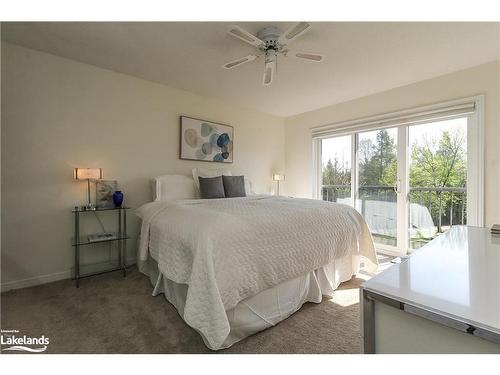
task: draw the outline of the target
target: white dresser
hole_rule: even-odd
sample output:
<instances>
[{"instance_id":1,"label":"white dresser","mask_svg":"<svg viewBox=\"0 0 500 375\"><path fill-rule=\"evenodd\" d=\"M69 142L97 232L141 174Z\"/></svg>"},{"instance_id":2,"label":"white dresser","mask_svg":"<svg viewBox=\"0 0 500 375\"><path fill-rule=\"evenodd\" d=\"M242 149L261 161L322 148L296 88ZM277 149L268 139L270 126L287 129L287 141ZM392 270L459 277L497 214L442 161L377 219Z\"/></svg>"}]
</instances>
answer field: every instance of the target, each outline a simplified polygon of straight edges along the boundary
<instances>
[{"instance_id":1,"label":"white dresser","mask_svg":"<svg viewBox=\"0 0 500 375\"><path fill-rule=\"evenodd\" d=\"M361 288L361 310L363 349L365 353L500 353L500 237L490 234L489 229L470 227L454 227L416 252L400 264L395 265L363 284Z\"/></svg>"}]
</instances>

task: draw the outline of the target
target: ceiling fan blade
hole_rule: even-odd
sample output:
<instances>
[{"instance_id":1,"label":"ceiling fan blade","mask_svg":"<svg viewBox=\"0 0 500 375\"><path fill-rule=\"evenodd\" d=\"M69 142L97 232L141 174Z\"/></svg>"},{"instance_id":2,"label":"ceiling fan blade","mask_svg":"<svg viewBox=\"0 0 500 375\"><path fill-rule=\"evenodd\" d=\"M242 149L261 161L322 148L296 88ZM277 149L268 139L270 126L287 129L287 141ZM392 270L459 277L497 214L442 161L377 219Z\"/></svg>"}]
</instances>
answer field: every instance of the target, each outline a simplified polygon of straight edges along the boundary
<instances>
[{"instance_id":1,"label":"ceiling fan blade","mask_svg":"<svg viewBox=\"0 0 500 375\"><path fill-rule=\"evenodd\" d=\"M257 47L264 45L264 42L260 39L248 32L242 28L236 25L232 25L227 29L227 33L245 42Z\"/></svg>"},{"instance_id":2,"label":"ceiling fan blade","mask_svg":"<svg viewBox=\"0 0 500 375\"><path fill-rule=\"evenodd\" d=\"M290 56L295 58L302 59L314 62L321 62L325 59L325 55L321 54L308 52L298 51L292 51L288 50L290 51L286 51L286 57Z\"/></svg>"},{"instance_id":3,"label":"ceiling fan blade","mask_svg":"<svg viewBox=\"0 0 500 375\"><path fill-rule=\"evenodd\" d=\"M285 45L288 44L294 40L308 31L311 27L310 23L304 22L299 22L292 26L279 37L278 41L281 45Z\"/></svg>"},{"instance_id":4,"label":"ceiling fan blade","mask_svg":"<svg viewBox=\"0 0 500 375\"><path fill-rule=\"evenodd\" d=\"M273 81L276 70L276 61L274 60L275 61L270 61L265 63L263 78L263 85L266 86L270 85Z\"/></svg>"},{"instance_id":5,"label":"ceiling fan blade","mask_svg":"<svg viewBox=\"0 0 500 375\"><path fill-rule=\"evenodd\" d=\"M252 61L256 59L258 57L255 55L247 55L247 56L239 58L240 59L233 60L224 64L223 67L223 68L227 69L231 69L239 66Z\"/></svg>"}]
</instances>

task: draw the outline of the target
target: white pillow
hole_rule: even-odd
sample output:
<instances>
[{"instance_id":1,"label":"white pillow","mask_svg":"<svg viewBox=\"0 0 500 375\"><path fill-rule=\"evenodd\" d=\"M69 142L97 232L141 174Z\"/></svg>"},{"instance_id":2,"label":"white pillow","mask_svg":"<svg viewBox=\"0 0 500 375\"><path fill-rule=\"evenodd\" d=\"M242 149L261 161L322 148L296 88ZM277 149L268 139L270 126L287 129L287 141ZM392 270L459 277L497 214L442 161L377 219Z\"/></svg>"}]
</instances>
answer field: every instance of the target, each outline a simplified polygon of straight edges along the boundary
<instances>
[{"instance_id":1,"label":"white pillow","mask_svg":"<svg viewBox=\"0 0 500 375\"><path fill-rule=\"evenodd\" d=\"M199 168L193 168L192 171L194 182L198 191L199 191L200 186L199 181L199 177L216 177L224 175L227 176L232 176L232 175L231 171L224 169L219 169Z\"/></svg>"},{"instance_id":2,"label":"white pillow","mask_svg":"<svg viewBox=\"0 0 500 375\"><path fill-rule=\"evenodd\" d=\"M255 195L255 191L254 193L253 188L251 181L248 178L244 177L245 192L247 196L250 195Z\"/></svg>"},{"instance_id":3,"label":"white pillow","mask_svg":"<svg viewBox=\"0 0 500 375\"><path fill-rule=\"evenodd\" d=\"M182 175L165 175L154 178L154 201L174 200L191 199L197 199L199 195L193 180L191 177Z\"/></svg>"}]
</instances>

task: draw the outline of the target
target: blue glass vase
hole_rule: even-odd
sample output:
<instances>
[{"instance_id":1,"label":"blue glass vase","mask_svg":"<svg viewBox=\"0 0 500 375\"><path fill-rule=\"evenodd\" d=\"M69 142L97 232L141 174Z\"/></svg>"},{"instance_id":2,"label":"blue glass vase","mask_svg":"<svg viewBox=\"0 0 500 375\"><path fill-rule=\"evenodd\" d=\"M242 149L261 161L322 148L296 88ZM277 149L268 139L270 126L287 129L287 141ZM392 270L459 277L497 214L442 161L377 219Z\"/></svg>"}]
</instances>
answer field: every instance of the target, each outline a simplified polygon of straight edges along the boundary
<instances>
[{"instance_id":1,"label":"blue glass vase","mask_svg":"<svg viewBox=\"0 0 500 375\"><path fill-rule=\"evenodd\" d=\"M115 207L121 207L122 205L124 196L122 192L120 191L115 191L113 195L113 200Z\"/></svg>"}]
</instances>

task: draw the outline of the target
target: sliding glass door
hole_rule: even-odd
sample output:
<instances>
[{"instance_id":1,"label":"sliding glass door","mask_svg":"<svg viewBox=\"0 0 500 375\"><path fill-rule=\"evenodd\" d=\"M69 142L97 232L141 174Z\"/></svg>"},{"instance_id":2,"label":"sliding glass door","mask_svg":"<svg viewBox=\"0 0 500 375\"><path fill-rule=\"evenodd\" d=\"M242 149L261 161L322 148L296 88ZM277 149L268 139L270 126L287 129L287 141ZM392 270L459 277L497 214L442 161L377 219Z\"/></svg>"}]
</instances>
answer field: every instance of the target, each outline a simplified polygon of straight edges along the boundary
<instances>
[{"instance_id":1,"label":"sliding glass door","mask_svg":"<svg viewBox=\"0 0 500 375\"><path fill-rule=\"evenodd\" d=\"M444 120L432 120L354 132L337 136L323 137L316 144L318 163L318 197L324 200L351 205L363 215L369 227L378 251L398 255L402 255L417 249L455 225L482 225L482 209L468 206L472 200L477 205L482 203L481 180L482 161L478 130L471 125L471 116L463 115Z\"/></svg>"}]
</instances>

